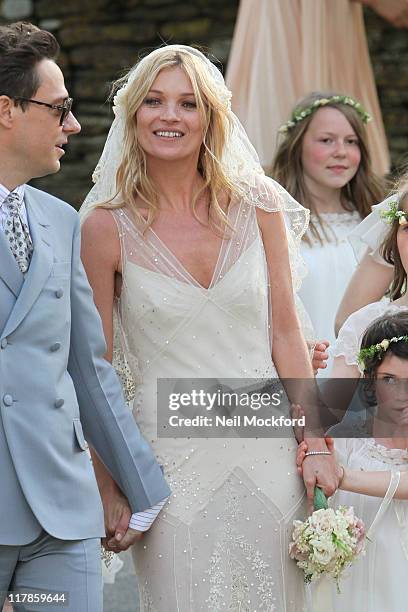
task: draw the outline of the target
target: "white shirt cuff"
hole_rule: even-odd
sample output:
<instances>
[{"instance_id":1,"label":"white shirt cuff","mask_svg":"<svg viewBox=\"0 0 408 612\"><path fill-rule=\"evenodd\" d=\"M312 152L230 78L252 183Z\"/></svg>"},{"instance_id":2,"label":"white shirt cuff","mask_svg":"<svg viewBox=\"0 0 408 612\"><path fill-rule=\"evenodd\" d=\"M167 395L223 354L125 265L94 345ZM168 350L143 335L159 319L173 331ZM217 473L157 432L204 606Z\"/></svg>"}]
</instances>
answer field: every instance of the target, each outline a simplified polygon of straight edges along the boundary
<instances>
[{"instance_id":1,"label":"white shirt cuff","mask_svg":"<svg viewBox=\"0 0 408 612\"><path fill-rule=\"evenodd\" d=\"M147 531L151 526L167 501L168 497L166 498L151 508L141 512L134 513L131 517L129 524L129 527L135 530L143 532Z\"/></svg>"}]
</instances>

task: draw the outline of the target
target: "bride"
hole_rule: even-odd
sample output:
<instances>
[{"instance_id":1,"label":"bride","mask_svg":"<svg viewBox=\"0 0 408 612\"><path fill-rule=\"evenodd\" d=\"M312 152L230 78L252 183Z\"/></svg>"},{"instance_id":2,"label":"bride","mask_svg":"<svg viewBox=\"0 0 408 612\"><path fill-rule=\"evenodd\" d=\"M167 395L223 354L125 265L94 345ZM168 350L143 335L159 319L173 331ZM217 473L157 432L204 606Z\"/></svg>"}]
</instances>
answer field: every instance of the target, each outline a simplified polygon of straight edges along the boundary
<instances>
[{"instance_id":1,"label":"bride","mask_svg":"<svg viewBox=\"0 0 408 612\"><path fill-rule=\"evenodd\" d=\"M173 493L148 533L132 549L138 578L142 612L193 612L207 610L298 612L305 607L301 573L288 558L287 549L293 519L306 513L304 489L295 469L296 439L235 439L157 438L156 427L157 378L306 378L314 376L296 312L292 283L297 290L300 281L299 244L307 225L307 213L281 186L264 176L254 150L230 107L230 94L219 71L199 50L179 44L157 49L140 61L117 85L114 106L115 118L94 177L95 184L83 206L83 259L102 320L107 342L107 359L112 359L114 348L114 320L117 316L124 355L135 383L133 415L158 457ZM329 496L338 484L334 463L323 440L309 440L309 447L318 453L309 460L304 477L310 503L316 481Z\"/></svg>"}]
</instances>

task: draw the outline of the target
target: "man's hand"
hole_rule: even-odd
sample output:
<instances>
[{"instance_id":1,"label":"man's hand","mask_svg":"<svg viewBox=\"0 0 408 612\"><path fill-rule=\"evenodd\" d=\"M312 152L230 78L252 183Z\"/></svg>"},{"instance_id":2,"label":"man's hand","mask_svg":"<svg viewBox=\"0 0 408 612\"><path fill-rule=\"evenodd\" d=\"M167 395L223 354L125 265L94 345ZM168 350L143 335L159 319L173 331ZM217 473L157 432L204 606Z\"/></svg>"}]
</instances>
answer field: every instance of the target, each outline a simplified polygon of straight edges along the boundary
<instances>
[{"instance_id":1,"label":"man's hand","mask_svg":"<svg viewBox=\"0 0 408 612\"><path fill-rule=\"evenodd\" d=\"M143 533L135 530L129 529L129 524L132 514L131 509L127 500L103 464L94 450L90 447L93 465L103 505L106 537L102 539L102 543L105 549L114 552L119 552L126 549L137 540L143 536Z\"/></svg>"},{"instance_id":2,"label":"man's hand","mask_svg":"<svg viewBox=\"0 0 408 612\"><path fill-rule=\"evenodd\" d=\"M100 488L101 497L104 509L105 525L106 536L102 542L105 549L114 552L119 552L125 550L137 540L142 538L143 533L135 530L129 529L129 524L132 513L127 500L116 485L112 482L107 488Z\"/></svg>"},{"instance_id":3,"label":"man's hand","mask_svg":"<svg viewBox=\"0 0 408 612\"><path fill-rule=\"evenodd\" d=\"M337 488L339 483L339 475L336 469L336 463L333 455L310 455L305 458L303 464L303 477L307 493L308 507L308 513L313 512L313 499L315 486L319 486L327 497L333 495ZM324 440L320 440L318 445L314 444L312 450L327 450ZM311 448L310 441L307 442Z\"/></svg>"}]
</instances>

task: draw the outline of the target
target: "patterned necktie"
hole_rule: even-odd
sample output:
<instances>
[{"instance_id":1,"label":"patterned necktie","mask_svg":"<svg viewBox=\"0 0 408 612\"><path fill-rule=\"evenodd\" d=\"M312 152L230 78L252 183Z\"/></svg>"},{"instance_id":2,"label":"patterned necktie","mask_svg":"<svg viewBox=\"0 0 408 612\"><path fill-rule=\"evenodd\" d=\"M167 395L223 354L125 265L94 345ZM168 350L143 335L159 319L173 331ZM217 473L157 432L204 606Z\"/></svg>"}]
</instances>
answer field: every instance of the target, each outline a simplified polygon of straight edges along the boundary
<instances>
[{"instance_id":1,"label":"patterned necktie","mask_svg":"<svg viewBox=\"0 0 408 612\"><path fill-rule=\"evenodd\" d=\"M4 205L6 205L8 210L4 230L5 236L10 246L12 252L23 275L28 269L33 251L33 246L27 223L24 220L21 213L22 205L22 200L15 192L11 192L4 201Z\"/></svg>"}]
</instances>

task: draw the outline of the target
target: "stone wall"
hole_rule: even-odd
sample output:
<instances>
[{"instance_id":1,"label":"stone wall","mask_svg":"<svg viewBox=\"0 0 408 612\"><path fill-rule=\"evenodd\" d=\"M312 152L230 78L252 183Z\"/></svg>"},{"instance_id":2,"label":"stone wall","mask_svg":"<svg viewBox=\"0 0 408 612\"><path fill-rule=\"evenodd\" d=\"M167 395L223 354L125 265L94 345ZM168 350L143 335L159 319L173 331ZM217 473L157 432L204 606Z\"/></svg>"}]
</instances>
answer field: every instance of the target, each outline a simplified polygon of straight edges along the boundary
<instances>
[{"instance_id":1,"label":"stone wall","mask_svg":"<svg viewBox=\"0 0 408 612\"><path fill-rule=\"evenodd\" d=\"M109 91L109 83L123 71L134 63L139 54L150 50L163 42L195 43L207 49L225 65L229 51L239 0L4 0L0 1L0 23L24 18L54 32L62 46L60 64L65 74L68 88L75 101L75 113L82 125L82 134L71 139L61 170L57 175L36 181L36 185L61 197L77 206L91 186L90 177L101 151L112 116L109 105L105 104ZM366 19L370 48L394 164L400 164L408 139L408 31L396 30L368 10Z\"/></svg>"},{"instance_id":2,"label":"stone wall","mask_svg":"<svg viewBox=\"0 0 408 612\"><path fill-rule=\"evenodd\" d=\"M365 16L366 28L368 36L368 42L386 131L394 170L399 169L406 165L408 160L408 31L394 28L371 11L365 10Z\"/></svg>"}]
</instances>

